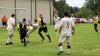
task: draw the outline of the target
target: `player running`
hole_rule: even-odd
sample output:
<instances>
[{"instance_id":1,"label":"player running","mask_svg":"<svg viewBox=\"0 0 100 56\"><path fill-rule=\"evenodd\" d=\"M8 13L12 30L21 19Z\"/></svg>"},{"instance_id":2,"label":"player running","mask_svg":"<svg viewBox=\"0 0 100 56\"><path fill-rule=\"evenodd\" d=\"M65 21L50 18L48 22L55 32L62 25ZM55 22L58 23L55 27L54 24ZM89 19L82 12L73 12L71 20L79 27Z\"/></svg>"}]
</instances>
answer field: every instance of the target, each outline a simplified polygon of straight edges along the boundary
<instances>
[{"instance_id":1,"label":"player running","mask_svg":"<svg viewBox=\"0 0 100 56\"><path fill-rule=\"evenodd\" d=\"M38 19L34 19L34 23L33 24L29 21L28 31L27 34L27 38L29 38L29 35L36 30L39 26L37 20Z\"/></svg>"},{"instance_id":2,"label":"player running","mask_svg":"<svg viewBox=\"0 0 100 56\"><path fill-rule=\"evenodd\" d=\"M38 19L34 19L34 23L32 24L29 20L29 23L27 35L29 35L36 30L39 26L37 20Z\"/></svg>"},{"instance_id":3,"label":"player running","mask_svg":"<svg viewBox=\"0 0 100 56\"><path fill-rule=\"evenodd\" d=\"M15 15L13 13L10 18L8 20L7 24L8 24L7 28L8 32L8 38L6 44L7 45L12 45L13 43L12 42L13 34L15 26Z\"/></svg>"},{"instance_id":4,"label":"player running","mask_svg":"<svg viewBox=\"0 0 100 56\"><path fill-rule=\"evenodd\" d=\"M63 54L63 43L66 39L67 43L67 54L70 54L71 50L71 39L72 33L73 35L75 30L74 27L74 23L72 19L70 18L68 13L66 11L64 14L64 18L62 18L59 24L59 30L60 34L59 43L59 50L58 54L59 56L62 52Z\"/></svg>"},{"instance_id":5,"label":"player running","mask_svg":"<svg viewBox=\"0 0 100 56\"><path fill-rule=\"evenodd\" d=\"M44 31L42 32L46 33L47 36L49 40L50 43L51 41L51 39L49 34L48 31L46 24L47 23L43 21L45 20L42 15L40 15L38 19L38 23L40 27L38 31L38 33L41 37L43 42L45 39L41 32Z\"/></svg>"},{"instance_id":6,"label":"player running","mask_svg":"<svg viewBox=\"0 0 100 56\"><path fill-rule=\"evenodd\" d=\"M24 45L25 48L27 44L26 36L27 34L28 29L27 31L27 28L26 19L24 18L22 22L21 21L17 27L18 30L20 35L20 39L21 41Z\"/></svg>"},{"instance_id":7,"label":"player running","mask_svg":"<svg viewBox=\"0 0 100 56\"><path fill-rule=\"evenodd\" d=\"M94 16L93 18L94 28L95 32L98 32L98 16Z\"/></svg>"}]
</instances>

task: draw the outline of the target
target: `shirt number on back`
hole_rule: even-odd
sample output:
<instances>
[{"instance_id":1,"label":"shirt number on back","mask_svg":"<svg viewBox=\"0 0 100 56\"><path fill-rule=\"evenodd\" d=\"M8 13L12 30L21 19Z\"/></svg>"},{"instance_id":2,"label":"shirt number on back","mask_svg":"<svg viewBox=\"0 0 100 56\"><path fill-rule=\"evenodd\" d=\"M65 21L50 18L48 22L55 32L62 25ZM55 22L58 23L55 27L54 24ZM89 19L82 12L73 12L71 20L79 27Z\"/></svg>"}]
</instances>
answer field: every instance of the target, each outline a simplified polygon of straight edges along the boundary
<instances>
[{"instance_id":1,"label":"shirt number on back","mask_svg":"<svg viewBox=\"0 0 100 56\"><path fill-rule=\"evenodd\" d=\"M69 23L67 21L67 25L66 28L69 28Z\"/></svg>"}]
</instances>

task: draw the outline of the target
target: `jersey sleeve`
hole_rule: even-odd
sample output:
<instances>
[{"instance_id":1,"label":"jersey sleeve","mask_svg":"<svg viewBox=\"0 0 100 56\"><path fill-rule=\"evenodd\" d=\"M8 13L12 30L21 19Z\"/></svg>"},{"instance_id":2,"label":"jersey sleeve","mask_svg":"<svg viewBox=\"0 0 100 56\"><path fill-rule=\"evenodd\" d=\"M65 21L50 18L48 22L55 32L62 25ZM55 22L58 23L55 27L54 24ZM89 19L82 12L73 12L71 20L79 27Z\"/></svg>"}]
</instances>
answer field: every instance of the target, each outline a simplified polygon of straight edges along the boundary
<instances>
[{"instance_id":1,"label":"jersey sleeve","mask_svg":"<svg viewBox=\"0 0 100 56\"><path fill-rule=\"evenodd\" d=\"M15 19L13 18L10 20L11 24L15 24Z\"/></svg>"},{"instance_id":2,"label":"jersey sleeve","mask_svg":"<svg viewBox=\"0 0 100 56\"><path fill-rule=\"evenodd\" d=\"M64 21L62 19L59 23L59 28L62 28L64 24Z\"/></svg>"},{"instance_id":3,"label":"jersey sleeve","mask_svg":"<svg viewBox=\"0 0 100 56\"><path fill-rule=\"evenodd\" d=\"M72 26L76 25L75 24L73 20L71 20Z\"/></svg>"},{"instance_id":4,"label":"jersey sleeve","mask_svg":"<svg viewBox=\"0 0 100 56\"><path fill-rule=\"evenodd\" d=\"M40 26L41 22L41 18L38 18L38 23Z\"/></svg>"}]
</instances>

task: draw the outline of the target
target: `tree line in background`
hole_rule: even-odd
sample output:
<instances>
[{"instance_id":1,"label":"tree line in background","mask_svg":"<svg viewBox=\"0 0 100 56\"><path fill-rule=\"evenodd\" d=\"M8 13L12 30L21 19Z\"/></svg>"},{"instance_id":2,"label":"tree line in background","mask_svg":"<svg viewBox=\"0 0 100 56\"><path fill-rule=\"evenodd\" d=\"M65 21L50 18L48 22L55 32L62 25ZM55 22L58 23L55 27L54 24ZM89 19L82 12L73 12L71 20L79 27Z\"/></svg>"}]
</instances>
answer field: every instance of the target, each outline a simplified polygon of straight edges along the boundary
<instances>
[{"instance_id":1,"label":"tree line in background","mask_svg":"<svg viewBox=\"0 0 100 56\"><path fill-rule=\"evenodd\" d=\"M59 11L59 15L61 18L65 15L62 14L66 11L67 11L72 14L76 17L81 18L81 17L84 18L88 18L86 19L91 18L95 15L100 15L100 0L86 0L86 2L85 2L83 7L81 8L76 7L72 7L67 4L66 4L65 0L63 0L57 1L53 0L53 4L55 8Z\"/></svg>"}]
</instances>

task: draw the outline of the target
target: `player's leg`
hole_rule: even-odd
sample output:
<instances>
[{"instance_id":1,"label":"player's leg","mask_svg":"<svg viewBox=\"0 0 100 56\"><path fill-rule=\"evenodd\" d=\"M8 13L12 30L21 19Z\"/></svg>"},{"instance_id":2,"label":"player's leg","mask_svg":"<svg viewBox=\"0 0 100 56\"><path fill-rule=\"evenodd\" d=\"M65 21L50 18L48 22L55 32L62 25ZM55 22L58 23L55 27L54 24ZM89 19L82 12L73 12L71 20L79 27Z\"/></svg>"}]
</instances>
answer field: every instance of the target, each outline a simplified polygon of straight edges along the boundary
<instances>
[{"instance_id":1,"label":"player's leg","mask_svg":"<svg viewBox=\"0 0 100 56\"><path fill-rule=\"evenodd\" d=\"M11 34L9 34L7 40L6 45L13 44L12 41L12 39L13 35Z\"/></svg>"},{"instance_id":2,"label":"player's leg","mask_svg":"<svg viewBox=\"0 0 100 56\"><path fill-rule=\"evenodd\" d=\"M68 35L66 39L67 41L67 54L69 55L71 52L71 37L69 36Z\"/></svg>"},{"instance_id":3,"label":"player's leg","mask_svg":"<svg viewBox=\"0 0 100 56\"><path fill-rule=\"evenodd\" d=\"M59 45L58 43L59 51L57 54L60 55L62 52L63 54L63 43L65 40L65 38L62 34L59 39Z\"/></svg>"},{"instance_id":4,"label":"player's leg","mask_svg":"<svg viewBox=\"0 0 100 56\"><path fill-rule=\"evenodd\" d=\"M96 27L96 32L98 32L98 27L97 29L98 25L97 23L95 27Z\"/></svg>"},{"instance_id":5,"label":"player's leg","mask_svg":"<svg viewBox=\"0 0 100 56\"><path fill-rule=\"evenodd\" d=\"M98 32L97 25L98 24L94 24L94 28L96 32Z\"/></svg>"},{"instance_id":6,"label":"player's leg","mask_svg":"<svg viewBox=\"0 0 100 56\"><path fill-rule=\"evenodd\" d=\"M7 27L7 22L5 22L5 30Z\"/></svg>"},{"instance_id":7,"label":"player's leg","mask_svg":"<svg viewBox=\"0 0 100 56\"><path fill-rule=\"evenodd\" d=\"M28 27L27 36L26 34L27 38L26 37L27 41L27 42L31 42L29 40L29 36L33 31L33 27L31 26Z\"/></svg>"},{"instance_id":8,"label":"player's leg","mask_svg":"<svg viewBox=\"0 0 100 56\"><path fill-rule=\"evenodd\" d=\"M6 22L4 22L4 29L6 29Z\"/></svg>"},{"instance_id":9,"label":"player's leg","mask_svg":"<svg viewBox=\"0 0 100 56\"><path fill-rule=\"evenodd\" d=\"M27 42L25 37L26 37L24 34L20 34L20 39L22 44L23 42L24 46L25 48L27 44Z\"/></svg>"},{"instance_id":10,"label":"player's leg","mask_svg":"<svg viewBox=\"0 0 100 56\"><path fill-rule=\"evenodd\" d=\"M20 34L20 39L21 43L24 43L23 37L21 33Z\"/></svg>"},{"instance_id":11,"label":"player's leg","mask_svg":"<svg viewBox=\"0 0 100 56\"><path fill-rule=\"evenodd\" d=\"M13 30L12 29L8 29L8 36L7 40L6 45L13 44L12 41L13 34Z\"/></svg>"},{"instance_id":12,"label":"player's leg","mask_svg":"<svg viewBox=\"0 0 100 56\"><path fill-rule=\"evenodd\" d=\"M42 39L43 42L45 40L41 32L43 31L43 28L41 26L38 31L38 33Z\"/></svg>"},{"instance_id":13,"label":"player's leg","mask_svg":"<svg viewBox=\"0 0 100 56\"><path fill-rule=\"evenodd\" d=\"M24 40L24 47L26 47L27 43L25 36L23 40Z\"/></svg>"},{"instance_id":14,"label":"player's leg","mask_svg":"<svg viewBox=\"0 0 100 56\"><path fill-rule=\"evenodd\" d=\"M23 31L25 32L23 35L24 39L23 37L24 42L24 46L25 48L28 42L27 41L27 31Z\"/></svg>"},{"instance_id":15,"label":"player's leg","mask_svg":"<svg viewBox=\"0 0 100 56\"><path fill-rule=\"evenodd\" d=\"M2 22L2 29L4 29L4 22Z\"/></svg>"},{"instance_id":16,"label":"player's leg","mask_svg":"<svg viewBox=\"0 0 100 56\"><path fill-rule=\"evenodd\" d=\"M47 36L49 40L50 43L51 41L51 39L49 34L48 31L47 27L45 26L43 29Z\"/></svg>"}]
</instances>

